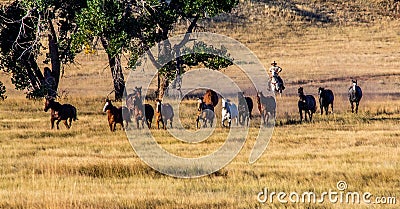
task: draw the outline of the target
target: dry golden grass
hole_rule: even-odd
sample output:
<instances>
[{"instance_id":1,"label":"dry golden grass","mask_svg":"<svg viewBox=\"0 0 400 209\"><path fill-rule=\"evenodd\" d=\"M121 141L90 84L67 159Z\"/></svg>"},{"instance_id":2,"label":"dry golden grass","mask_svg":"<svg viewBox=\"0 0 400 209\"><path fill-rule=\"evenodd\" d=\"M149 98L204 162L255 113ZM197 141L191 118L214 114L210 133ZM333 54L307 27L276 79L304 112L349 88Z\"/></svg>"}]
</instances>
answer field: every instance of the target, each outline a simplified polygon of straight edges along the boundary
<instances>
[{"instance_id":1,"label":"dry golden grass","mask_svg":"<svg viewBox=\"0 0 400 209\"><path fill-rule=\"evenodd\" d=\"M335 208L398 208L400 193L399 161L400 115L400 34L394 29L399 27L398 22L390 21L367 25L335 26L319 27L267 22L260 21L246 26L218 23L210 25L211 30L235 38L248 46L260 59L267 69L275 59L284 70L281 75L285 79L287 88L281 98L277 97L278 109L277 124L267 150L255 164L248 164L248 158L255 140L255 126L251 127L251 132L242 151L231 163L216 173L206 177L191 179L182 179L165 176L150 168L139 159L131 147L124 132L120 130L114 133L109 132L105 114L101 112L105 96L112 90L111 75L107 67L106 57L102 51L96 56L79 56L76 65L66 66L60 89L66 93L60 102L74 104L78 109L78 121L74 122L70 131L61 124L61 130L50 130L49 113L43 112L43 102L25 100L23 93L14 91L5 74L0 75L8 90L8 99L0 102L0 142L2 149L0 156L0 208ZM266 186L270 191L299 192L314 191L318 193L336 189L336 182L345 180L349 186L348 191L371 192L374 196L397 196L397 205L333 204L326 202L322 204L282 204L277 202L262 204L257 203L257 194ZM301 85L307 93L317 96L317 88L321 86L332 89L335 94L335 114L327 116L315 115L313 123L297 124L297 89ZM193 147L180 143L161 130L152 130L161 145L182 156L200 156L217 148L224 140L226 130L217 127L215 137ZM364 93L358 116L350 113L346 93L352 77L358 79ZM193 101L185 101L183 105L188 106L180 117L186 128L195 129L192 116ZM227 69L224 73L241 78L238 73ZM258 109L252 112L258 118Z\"/></svg>"}]
</instances>

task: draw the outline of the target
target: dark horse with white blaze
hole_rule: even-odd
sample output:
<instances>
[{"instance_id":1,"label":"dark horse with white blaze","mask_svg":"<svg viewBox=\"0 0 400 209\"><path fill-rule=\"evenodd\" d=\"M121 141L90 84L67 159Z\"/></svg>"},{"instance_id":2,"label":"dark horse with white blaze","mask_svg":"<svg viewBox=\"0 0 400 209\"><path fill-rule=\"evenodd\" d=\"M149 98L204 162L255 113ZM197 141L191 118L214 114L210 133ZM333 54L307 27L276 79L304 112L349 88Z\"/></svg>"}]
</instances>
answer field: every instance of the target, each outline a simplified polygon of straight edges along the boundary
<instances>
[{"instance_id":1,"label":"dark horse with white blaze","mask_svg":"<svg viewBox=\"0 0 400 209\"><path fill-rule=\"evenodd\" d=\"M117 107L112 104L111 100L110 100L107 98L105 102L105 104L103 108L103 112L106 112L108 117L108 121L111 133L112 131L113 133L116 129L116 124L120 124L123 130L124 130L124 120L126 123L127 128L129 124L129 122L132 122L130 118L130 114L129 110L125 107Z\"/></svg>"},{"instance_id":2,"label":"dark horse with white blaze","mask_svg":"<svg viewBox=\"0 0 400 209\"><path fill-rule=\"evenodd\" d=\"M264 96L262 92L258 92L257 95L257 102L259 111L261 115L261 120L263 125L268 125L269 120L270 116L273 118L275 118L276 114L276 102L274 97L270 96Z\"/></svg>"},{"instance_id":3,"label":"dark horse with white blaze","mask_svg":"<svg viewBox=\"0 0 400 209\"><path fill-rule=\"evenodd\" d=\"M300 123L303 119L303 110L305 113L305 121L307 121L307 115L308 115L311 123L312 119L312 115L316 112L316 101L313 95L304 95L304 92L302 87L301 86L298 90L298 94L299 98L298 105L300 117Z\"/></svg>"},{"instance_id":4,"label":"dark horse with white blaze","mask_svg":"<svg viewBox=\"0 0 400 209\"><path fill-rule=\"evenodd\" d=\"M328 110L330 104L331 106L332 113L334 112L333 108L334 96L333 92L329 89L327 89L320 87L318 90L319 100L321 112L321 115L323 115L323 111L325 110L325 114L328 115Z\"/></svg>"},{"instance_id":5,"label":"dark horse with white blaze","mask_svg":"<svg viewBox=\"0 0 400 209\"><path fill-rule=\"evenodd\" d=\"M77 111L75 107L73 105L69 104L61 104L58 102L56 102L54 98L46 98L46 100L44 110L46 113L50 108L51 110L51 129L55 128L54 127L54 123L57 119L56 125L58 130L60 121L63 121L68 130L70 128L72 124L72 120L76 121L77 119ZM69 125L68 123L67 121L69 121Z\"/></svg>"},{"instance_id":6,"label":"dark horse with white blaze","mask_svg":"<svg viewBox=\"0 0 400 209\"><path fill-rule=\"evenodd\" d=\"M245 125L249 125L249 122L252 117L253 102L251 98L250 97L246 97L244 96L244 92L238 92L238 108L239 116L238 114L239 123L242 125L247 124Z\"/></svg>"},{"instance_id":7,"label":"dark horse with white blaze","mask_svg":"<svg viewBox=\"0 0 400 209\"><path fill-rule=\"evenodd\" d=\"M356 104L355 111L357 113L358 113L358 109L359 103L362 97L362 92L361 88L357 85L357 80L352 80L352 86L349 88L348 93L348 97L351 105L352 113L354 113L354 103Z\"/></svg>"},{"instance_id":8,"label":"dark horse with white blaze","mask_svg":"<svg viewBox=\"0 0 400 209\"><path fill-rule=\"evenodd\" d=\"M215 117L214 110L214 106L211 104L206 104L203 97L199 97L197 101L197 111L196 128L199 128L199 123L201 119L203 123L203 126L201 127L206 128L207 126L207 121L210 125L210 127L212 127L214 118Z\"/></svg>"},{"instance_id":9,"label":"dark horse with white blaze","mask_svg":"<svg viewBox=\"0 0 400 209\"><path fill-rule=\"evenodd\" d=\"M210 89L208 89L203 96L203 97L198 98L197 109L196 127L199 128L199 121L202 120L203 122L203 127L206 127L207 120L210 124L211 127L215 116L214 111L215 107L218 105L219 99L218 94L214 91Z\"/></svg>"}]
</instances>

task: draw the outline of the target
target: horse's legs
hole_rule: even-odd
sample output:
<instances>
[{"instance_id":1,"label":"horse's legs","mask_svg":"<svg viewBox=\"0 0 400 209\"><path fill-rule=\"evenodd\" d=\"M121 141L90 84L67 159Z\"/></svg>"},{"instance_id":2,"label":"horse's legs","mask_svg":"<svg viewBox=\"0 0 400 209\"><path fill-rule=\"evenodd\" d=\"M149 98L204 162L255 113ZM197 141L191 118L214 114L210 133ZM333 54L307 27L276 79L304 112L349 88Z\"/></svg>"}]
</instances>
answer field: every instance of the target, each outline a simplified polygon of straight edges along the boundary
<instances>
[{"instance_id":1,"label":"horse's legs","mask_svg":"<svg viewBox=\"0 0 400 209\"><path fill-rule=\"evenodd\" d=\"M54 127L55 118L54 120L54 118L51 118L51 129L55 128Z\"/></svg>"},{"instance_id":2,"label":"horse's legs","mask_svg":"<svg viewBox=\"0 0 400 209\"><path fill-rule=\"evenodd\" d=\"M172 126L173 120L171 117L170 122L170 127L172 130Z\"/></svg>"},{"instance_id":3,"label":"horse's legs","mask_svg":"<svg viewBox=\"0 0 400 209\"><path fill-rule=\"evenodd\" d=\"M109 123L109 127L111 132L113 132L112 126L113 128L112 123Z\"/></svg>"},{"instance_id":4,"label":"horse's legs","mask_svg":"<svg viewBox=\"0 0 400 209\"><path fill-rule=\"evenodd\" d=\"M354 106L353 102L349 102L351 103L351 108L353 114L354 112Z\"/></svg>"},{"instance_id":5,"label":"horse's legs","mask_svg":"<svg viewBox=\"0 0 400 209\"><path fill-rule=\"evenodd\" d=\"M72 125L72 118L69 118L69 127L73 126Z\"/></svg>"},{"instance_id":6,"label":"horse's legs","mask_svg":"<svg viewBox=\"0 0 400 209\"><path fill-rule=\"evenodd\" d=\"M329 103L326 107L325 105L325 114L328 115Z\"/></svg>"},{"instance_id":7,"label":"horse's legs","mask_svg":"<svg viewBox=\"0 0 400 209\"><path fill-rule=\"evenodd\" d=\"M136 121L137 129L139 129L139 118L137 116L135 119Z\"/></svg>"},{"instance_id":8,"label":"horse's legs","mask_svg":"<svg viewBox=\"0 0 400 209\"><path fill-rule=\"evenodd\" d=\"M57 120L56 124L57 128L58 130L59 128L59 124L61 120Z\"/></svg>"},{"instance_id":9,"label":"horse's legs","mask_svg":"<svg viewBox=\"0 0 400 209\"><path fill-rule=\"evenodd\" d=\"M125 129L123 120L121 124L121 128L124 132Z\"/></svg>"},{"instance_id":10,"label":"horse's legs","mask_svg":"<svg viewBox=\"0 0 400 209\"><path fill-rule=\"evenodd\" d=\"M67 120L63 120L65 121L63 122L67 129L70 129L70 125L69 127L68 122Z\"/></svg>"},{"instance_id":11,"label":"horse's legs","mask_svg":"<svg viewBox=\"0 0 400 209\"><path fill-rule=\"evenodd\" d=\"M125 129L128 129L129 123L130 122L126 121L126 126L123 126L127 128Z\"/></svg>"},{"instance_id":12,"label":"horse's legs","mask_svg":"<svg viewBox=\"0 0 400 209\"><path fill-rule=\"evenodd\" d=\"M307 116L309 116L309 114L308 110L305 110L304 118L306 122L308 121Z\"/></svg>"},{"instance_id":13,"label":"horse's legs","mask_svg":"<svg viewBox=\"0 0 400 209\"><path fill-rule=\"evenodd\" d=\"M301 123L303 119L302 111L303 110L299 109L300 121Z\"/></svg>"},{"instance_id":14,"label":"horse's legs","mask_svg":"<svg viewBox=\"0 0 400 209\"><path fill-rule=\"evenodd\" d=\"M167 130L168 120L164 119L162 119L163 123L163 126L164 130Z\"/></svg>"},{"instance_id":15,"label":"horse's legs","mask_svg":"<svg viewBox=\"0 0 400 209\"><path fill-rule=\"evenodd\" d=\"M116 122L114 122L113 125L113 132L116 131Z\"/></svg>"},{"instance_id":16,"label":"horse's legs","mask_svg":"<svg viewBox=\"0 0 400 209\"><path fill-rule=\"evenodd\" d=\"M358 110L359 102L356 102L356 114L358 114Z\"/></svg>"}]
</instances>

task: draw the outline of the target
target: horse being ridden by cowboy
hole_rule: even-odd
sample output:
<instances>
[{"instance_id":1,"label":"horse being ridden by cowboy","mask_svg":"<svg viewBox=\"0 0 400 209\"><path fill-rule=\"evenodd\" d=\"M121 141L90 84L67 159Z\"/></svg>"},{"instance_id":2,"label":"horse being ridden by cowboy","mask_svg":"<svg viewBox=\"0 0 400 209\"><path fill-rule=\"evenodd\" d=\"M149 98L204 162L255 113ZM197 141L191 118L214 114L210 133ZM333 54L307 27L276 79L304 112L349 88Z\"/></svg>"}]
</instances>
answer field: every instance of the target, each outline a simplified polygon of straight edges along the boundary
<instances>
[{"instance_id":1,"label":"horse being ridden by cowboy","mask_svg":"<svg viewBox=\"0 0 400 209\"><path fill-rule=\"evenodd\" d=\"M285 89L284 84L282 79L279 75L279 74L282 70L282 68L278 66L276 62L274 60L274 62L270 64L272 65L269 70L271 74L271 89L279 92L282 93L281 91L282 91Z\"/></svg>"}]
</instances>

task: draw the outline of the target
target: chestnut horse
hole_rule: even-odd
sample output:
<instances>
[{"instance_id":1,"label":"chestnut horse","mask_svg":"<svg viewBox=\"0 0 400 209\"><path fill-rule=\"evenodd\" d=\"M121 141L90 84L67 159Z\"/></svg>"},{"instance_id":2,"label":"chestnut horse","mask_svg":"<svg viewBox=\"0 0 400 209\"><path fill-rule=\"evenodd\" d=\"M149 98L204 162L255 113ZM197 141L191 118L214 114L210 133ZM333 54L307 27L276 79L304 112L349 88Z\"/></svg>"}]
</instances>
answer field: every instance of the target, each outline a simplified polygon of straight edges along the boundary
<instances>
[{"instance_id":1,"label":"chestnut horse","mask_svg":"<svg viewBox=\"0 0 400 209\"><path fill-rule=\"evenodd\" d=\"M269 119L270 116L274 118L275 118L276 114L276 102L274 97L270 96L264 96L262 92L258 92L257 94L257 98L258 108L261 115L261 120L262 124L267 125L268 125Z\"/></svg>"},{"instance_id":2,"label":"chestnut horse","mask_svg":"<svg viewBox=\"0 0 400 209\"><path fill-rule=\"evenodd\" d=\"M206 91L206 92L203 97L203 101L205 105L210 106L210 108L211 108L213 112L214 110L214 106L215 108L218 104L218 99L219 101L218 94L216 92L210 89L207 90ZM211 107L212 105L212 109Z\"/></svg>"},{"instance_id":3,"label":"chestnut horse","mask_svg":"<svg viewBox=\"0 0 400 209\"><path fill-rule=\"evenodd\" d=\"M154 110L152 106L149 104L143 104L142 99L142 95L141 93L142 87L135 87L134 93L128 95L126 101L127 108L129 109L131 116L133 116L134 117L137 124L137 128L139 128L139 122L141 119L142 123L142 129L144 126L144 122L146 122L147 127L151 129L151 125L154 114Z\"/></svg>"},{"instance_id":4,"label":"chestnut horse","mask_svg":"<svg viewBox=\"0 0 400 209\"><path fill-rule=\"evenodd\" d=\"M123 121L127 122L126 123L126 127L128 127L130 121L131 123L130 114L129 110L125 107L116 107L112 104L111 100L107 99L106 98L105 104L103 110L103 112L106 112L108 117L108 121L111 133L112 131L113 133L116 129L116 124L120 124L123 130L124 130L124 125Z\"/></svg>"}]
</instances>

